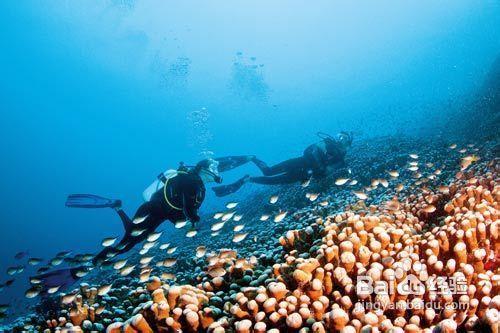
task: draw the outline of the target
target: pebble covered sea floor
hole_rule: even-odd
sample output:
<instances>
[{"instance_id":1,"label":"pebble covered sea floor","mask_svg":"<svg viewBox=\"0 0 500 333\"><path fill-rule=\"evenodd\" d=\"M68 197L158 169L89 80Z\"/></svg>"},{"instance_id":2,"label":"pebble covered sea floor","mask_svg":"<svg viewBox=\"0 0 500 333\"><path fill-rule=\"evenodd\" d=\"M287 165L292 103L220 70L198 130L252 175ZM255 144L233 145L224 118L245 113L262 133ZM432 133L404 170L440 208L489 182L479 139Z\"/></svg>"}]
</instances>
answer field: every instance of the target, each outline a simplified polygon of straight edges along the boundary
<instances>
[{"instance_id":1,"label":"pebble covered sea floor","mask_svg":"<svg viewBox=\"0 0 500 333\"><path fill-rule=\"evenodd\" d=\"M136 252L129 257L125 267L95 269L71 290L57 293L39 302L30 315L18 319L9 329L14 331L109 332L386 332L456 331L498 332L498 311L500 307L498 262L500 254L498 211L499 186L498 173L500 167L497 142L454 142L397 137L384 137L354 144L346 159L352 173L309 183L263 189L214 218L215 212L201 218L204 224L193 238L186 238L187 226L168 236L169 246L160 248L161 242L151 242L142 253ZM411 274L424 282L430 277L463 277L467 283L466 293L456 296L447 292L442 295L427 291L419 295L389 294L385 295L363 294L356 289L356 276L365 276L395 284ZM465 310L444 309L392 309L390 304L410 303L416 305L432 301L441 304L469 304ZM380 310L359 309L359 304L367 300L384 304ZM245 225L240 231L233 231L237 225ZM220 235L212 236L214 225Z\"/></svg>"}]
</instances>

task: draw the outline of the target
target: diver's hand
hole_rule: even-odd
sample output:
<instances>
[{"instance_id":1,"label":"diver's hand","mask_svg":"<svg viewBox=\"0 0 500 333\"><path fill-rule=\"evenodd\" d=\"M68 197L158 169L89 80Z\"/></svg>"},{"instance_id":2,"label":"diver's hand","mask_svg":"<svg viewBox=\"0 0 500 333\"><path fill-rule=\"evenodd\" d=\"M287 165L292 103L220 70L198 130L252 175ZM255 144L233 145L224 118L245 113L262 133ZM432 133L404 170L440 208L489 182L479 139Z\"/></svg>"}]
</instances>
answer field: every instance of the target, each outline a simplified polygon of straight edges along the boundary
<instances>
[{"instance_id":1,"label":"diver's hand","mask_svg":"<svg viewBox=\"0 0 500 333\"><path fill-rule=\"evenodd\" d=\"M196 219L192 219L190 220L191 222L191 229L196 230L196 223L200 221L200 219L198 216Z\"/></svg>"}]
</instances>

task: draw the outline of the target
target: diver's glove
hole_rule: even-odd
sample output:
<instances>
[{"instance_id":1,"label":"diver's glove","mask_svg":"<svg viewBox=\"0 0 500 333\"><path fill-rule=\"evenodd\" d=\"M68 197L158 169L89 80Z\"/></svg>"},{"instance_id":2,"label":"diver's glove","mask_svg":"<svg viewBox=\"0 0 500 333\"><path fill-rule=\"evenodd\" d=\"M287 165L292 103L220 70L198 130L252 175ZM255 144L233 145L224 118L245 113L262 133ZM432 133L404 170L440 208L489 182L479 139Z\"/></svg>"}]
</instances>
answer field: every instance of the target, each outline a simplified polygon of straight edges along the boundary
<instances>
[{"instance_id":1,"label":"diver's glove","mask_svg":"<svg viewBox=\"0 0 500 333\"><path fill-rule=\"evenodd\" d=\"M191 224L191 228L192 230L196 230L196 223L200 221L200 217L199 216L195 216L197 217L195 218L190 219Z\"/></svg>"}]
</instances>

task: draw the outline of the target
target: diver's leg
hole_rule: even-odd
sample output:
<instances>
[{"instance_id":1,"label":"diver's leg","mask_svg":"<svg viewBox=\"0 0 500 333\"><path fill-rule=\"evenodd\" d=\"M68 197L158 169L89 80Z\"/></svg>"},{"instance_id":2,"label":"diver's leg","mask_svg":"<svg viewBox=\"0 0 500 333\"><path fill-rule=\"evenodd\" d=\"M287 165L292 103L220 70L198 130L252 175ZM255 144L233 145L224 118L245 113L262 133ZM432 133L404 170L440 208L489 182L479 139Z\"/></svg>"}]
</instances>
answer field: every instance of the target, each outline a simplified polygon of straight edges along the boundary
<instances>
[{"instance_id":1,"label":"diver's leg","mask_svg":"<svg viewBox=\"0 0 500 333\"><path fill-rule=\"evenodd\" d=\"M116 246L112 247L107 247L102 250L92 259L92 263L95 265L101 264L103 262L110 259L115 256L119 254L120 252L119 248L121 248L127 246L129 240L131 235L130 234L126 234L122 239Z\"/></svg>"},{"instance_id":2,"label":"diver's leg","mask_svg":"<svg viewBox=\"0 0 500 333\"><path fill-rule=\"evenodd\" d=\"M243 155L239 156L230 156L217 158L214 160L219 163L218 167L218 171L221 172L229 171L253 160L256 157L253 155Z\"/></svg>"},{"instance_id":3,"label":"diver's leg","mask_svg":"<svg viewBox=\"0 0 500 333\"><path fill-rule=\"evenodd\" d=\"M270 167L263 161L256 158L252 160L254 163L261 171L265 176L275 176L279 174L293 172L298 168L302 168L304 162L302 157L298 157L300 158L295 158L284 161Z\"/></svg>"},{"instance_id":4,"label":"diver's leg","mask_svg":"<svg viewBox=\"0 0 500 333\"><path fill-rule=\"evenodd\" d=\"M134 224L134 220L139 222L139 219L145 219L152 211L153 207L150 201L143 203L137 210L134 216L133 220L126 214L121 207L115 209L115 210L119 216L123 224L125 232L127 232Z\"/></svg>"},{"instance_id":5,"label":"diver's leg","mask_svg":"<svg viewBox=\"0 0 500 333\"><path fill-rule=\"evenodd\" d=\"M106 247L93 258L93 263L97 264L112 258L117 255L127 252L139 243L146 239L150 233L154 232L154 231L163 220L157 217L155 213L151 209L154 205L143 205L137 210L136 216L142 216L142 213L148 212L144 220L138 224L134 224L130 220L130 225L126 228L124 236L116 246L110 247ZM132 233L134 229L147 229L139 235L135 236ZM149 207L146 211L145 207ZM123 214L128 218L124 212Z\"/></svg>"},{"instance_id":6,"label":"diver's leg","mask_svg":"<svg viewBox=\"0 0 500 333\"><path fill-rule=\"evenodd\" d=\"M103 262L111 259L116 256L127 252L133 248L136 245L146 239L148 235L147 231L143 232L140 236L133 236L131 231L126 233L117 245L112 247L106 247L93 258L93 264L97 265Z\"/></svg>"}]
</instances>

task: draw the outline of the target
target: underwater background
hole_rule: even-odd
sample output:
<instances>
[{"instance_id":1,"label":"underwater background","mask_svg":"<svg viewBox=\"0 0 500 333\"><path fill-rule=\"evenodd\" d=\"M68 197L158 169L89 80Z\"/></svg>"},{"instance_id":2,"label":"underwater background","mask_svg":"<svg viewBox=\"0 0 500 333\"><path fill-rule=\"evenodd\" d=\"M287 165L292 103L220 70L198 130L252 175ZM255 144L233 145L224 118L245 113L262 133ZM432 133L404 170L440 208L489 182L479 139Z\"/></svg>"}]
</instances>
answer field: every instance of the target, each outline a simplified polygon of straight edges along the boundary
<instances>
[{"instance_id":1,"label":"underwater background","mask_svg":"<svg viewBox=\"0 0 500 333\"><path fill-rule=\"evenodd\" d=\"M0 3L0 76L0 154L1 158L0 215L0 282L9 279L6 269L16 264L15 253L28 250L29 255L49 259L59 252L96 253L103 238L122 233L122 225L111 210L69 210L63 205L69 193L94 193L123 200L125 210L131 215L142 201L141 192L165 169L176 168L181 160L190 165L207 156L254 154L270 163L301 155L304 148L317 141L316 132L354 131L354 144L385 137L389 145L392 137L399 136L426 140L495 137L498 133L498 105L477 97L492 89L498 97L500 41L500 3L493 1L382 1L361 3L322 1L111 1L4 1ZM20 277L0 293L0 303L20 305L11 315L23 312L28 281ZM228 201L216 198L207 188L207 198L200 211L204 217L222 209ZM243 202L263 189L253 184L231 197L231 201ZM224 176L229 182L257 169L249 165ZM165 240L179 231L166 221L162 226ZM484 131L472 124L489 118ZM36 272L34 267L25 267L29 274Z\"/></svg>"}]
</instances>

